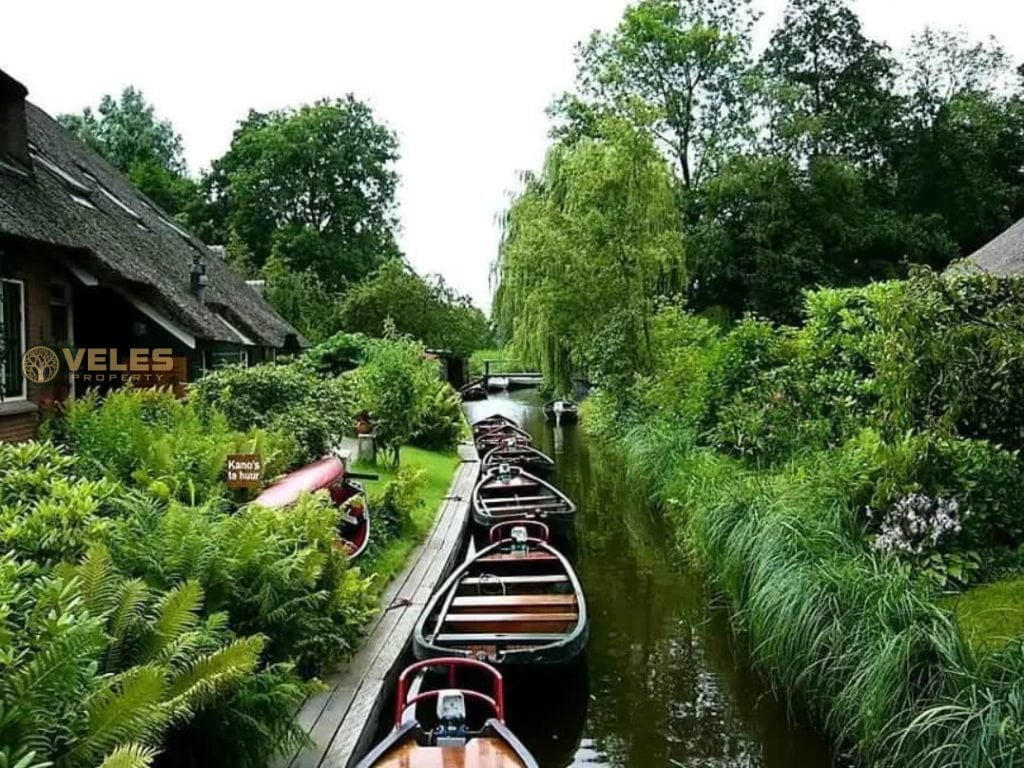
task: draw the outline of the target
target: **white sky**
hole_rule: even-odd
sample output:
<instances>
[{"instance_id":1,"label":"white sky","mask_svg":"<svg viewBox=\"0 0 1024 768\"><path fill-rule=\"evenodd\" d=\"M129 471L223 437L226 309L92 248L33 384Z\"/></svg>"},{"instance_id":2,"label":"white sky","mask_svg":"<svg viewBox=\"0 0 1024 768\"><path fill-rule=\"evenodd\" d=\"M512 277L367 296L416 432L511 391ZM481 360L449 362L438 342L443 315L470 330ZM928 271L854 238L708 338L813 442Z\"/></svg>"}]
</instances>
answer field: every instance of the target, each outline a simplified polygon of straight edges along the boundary
<instances>
[{"instance_id":1,"label":"white sky","mask_svg":"<svg viewBox=\"0 0 1024 768\"><path fill-rule=\"evenodd\" d=\"M504 207L522 169L539 168L548 142L545 106L572 83L574 44L595 28L612 28L628 0L315 0L263 1L187 0L156 4L131 0L2 0L0 67L29 87L31 100L53 114L96 104L102 94L136 84L183 136L190 168L197 171L227 149L235 124L251 108L265 110L353 92L370 103L379 117L397 131L401 143L400 192L401 242L413 266L423 273L437 272L484 307L489 306L488 276L499 238L496 216ZM1016 0L861 0L855 2L868 34L899 48L925 25L964 28L976 38L995 34L1018 61L1024 59L1024 3ZM763 42L781 15L786 0L754 0L764 14L758 33Z\"/></svg>"}]
</instances>

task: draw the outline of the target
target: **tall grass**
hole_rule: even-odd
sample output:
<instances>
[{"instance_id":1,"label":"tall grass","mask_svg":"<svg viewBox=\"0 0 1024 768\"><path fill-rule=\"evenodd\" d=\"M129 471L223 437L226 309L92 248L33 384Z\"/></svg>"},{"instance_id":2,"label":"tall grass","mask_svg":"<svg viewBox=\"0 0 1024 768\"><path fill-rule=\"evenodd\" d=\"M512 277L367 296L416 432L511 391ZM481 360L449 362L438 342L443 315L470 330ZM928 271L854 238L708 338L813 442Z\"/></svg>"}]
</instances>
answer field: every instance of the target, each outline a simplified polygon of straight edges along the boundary
<instances>
[{"instance_id":1,"label":"tall grass","mask_svg":"<svg viewBox=\"0 0 1024 768\"><path fill-rule=\"evenodd\" d=\"M999 766L1024 764L1024 653L1019 645L979 663L952 617L894 559L867 552L855 511L856 502L870 493L872 472L864 451L840 450L800 459L772 473L749 470L742 463L697 446L693 436L664 422L631 427L623 444L629 477L650 487L654 499L677 526L680 546L709 570L733 606L735 626L749 639L753 661L843 744L852 746L861 760L876 766Z\"/></svg>"}]
</instances>

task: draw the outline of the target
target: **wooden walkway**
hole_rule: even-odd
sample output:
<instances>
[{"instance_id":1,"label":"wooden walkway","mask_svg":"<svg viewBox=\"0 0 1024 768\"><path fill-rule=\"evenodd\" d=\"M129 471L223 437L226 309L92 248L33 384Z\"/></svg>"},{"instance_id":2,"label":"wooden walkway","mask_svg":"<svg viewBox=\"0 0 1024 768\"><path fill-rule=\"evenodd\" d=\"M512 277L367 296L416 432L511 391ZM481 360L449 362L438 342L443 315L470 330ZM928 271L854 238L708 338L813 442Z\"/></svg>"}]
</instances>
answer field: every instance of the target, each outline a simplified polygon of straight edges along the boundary
<instances>
[{"instance_id":1,"label":"wooden walkway","mask_svg":"<svg viewBox=\"0 0 1024 768\"><path fill-rule=\"evenodd\" d=\"M327 690L308 699L299 712L298 721L314 743L311 747L276 762L277 768L349 768L369 747L376 730L383 702L388 696L398 672L396 665L406 650L419 615L435 589L454 565L469 519L471 493L479 471L479 459L472 444L459 447L461 463L427 540L413 552L407 566L389 585L382 597L382 611L370 624L367 635L357 655L325 678Z\"/></svg>"}]
</instances>

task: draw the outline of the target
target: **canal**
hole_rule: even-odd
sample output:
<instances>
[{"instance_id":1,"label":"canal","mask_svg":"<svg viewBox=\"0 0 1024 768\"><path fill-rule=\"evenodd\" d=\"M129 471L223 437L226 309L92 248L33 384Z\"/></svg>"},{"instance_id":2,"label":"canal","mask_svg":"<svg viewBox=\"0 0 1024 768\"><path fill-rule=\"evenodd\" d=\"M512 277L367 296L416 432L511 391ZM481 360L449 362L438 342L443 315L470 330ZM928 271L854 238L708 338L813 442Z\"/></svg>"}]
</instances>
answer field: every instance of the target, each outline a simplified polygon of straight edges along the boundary
<instances>
[{"instance_id":1,"label":"canal","mask_svg":"<svg viewBox=\"0 0 1024 768\"><path fill-rule=\"evenodd\" d=\"M629 488L615 461L589 442L581 427L554 428L545 423L537 393L525 391L467 404L470 421L497 412L513 417L533 435L535 445L556 459L554 482L578 504L576 566L586 592L591 619L589 646L579 669L557 674L544 673L528 681L510 680L509 723L545 768L572 766L611 766L626 768L736 766L774 768L816 768L834 765L827 742L812 730L792 724L785 707L743 661L723 608L672 546L672 535L649 510L640 489Z\"/></svg>"}]
</instances>

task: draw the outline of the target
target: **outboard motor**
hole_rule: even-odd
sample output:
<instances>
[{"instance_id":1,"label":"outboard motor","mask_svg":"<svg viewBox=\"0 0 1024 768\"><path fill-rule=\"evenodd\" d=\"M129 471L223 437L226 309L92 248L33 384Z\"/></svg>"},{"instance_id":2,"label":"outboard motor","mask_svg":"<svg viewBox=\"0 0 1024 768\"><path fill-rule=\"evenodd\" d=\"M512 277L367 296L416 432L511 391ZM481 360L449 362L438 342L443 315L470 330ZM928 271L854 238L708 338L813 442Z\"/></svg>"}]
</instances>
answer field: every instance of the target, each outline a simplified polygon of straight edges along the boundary
<instances>
[{"instance_id":1,"label":"outboard motor","mask_svg":"<svg viewBox=\"0 0 1024 768\"><path fill-rule=\"evenodd\" d=\"M465 745L467 738L467 731L466 727L467 711L465 697L461 691L453 689L438 691L436 712L439 724L436 733L436 746L441 747L460 747Z\"/></svg>"},{"instance_id":2,"label":"outboard motor","mask_svg":"<svg viewBox=\"0 0 1024 768\"><path fill-rule=\"evenodd\" d=\"M510 537L513 542L511 552L518 554L526 554L528 551L528 534L526 526L520 526L512 527Z\"/></svg>"}]
</instances>

